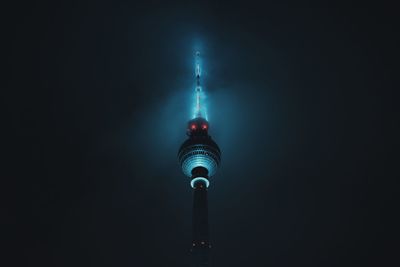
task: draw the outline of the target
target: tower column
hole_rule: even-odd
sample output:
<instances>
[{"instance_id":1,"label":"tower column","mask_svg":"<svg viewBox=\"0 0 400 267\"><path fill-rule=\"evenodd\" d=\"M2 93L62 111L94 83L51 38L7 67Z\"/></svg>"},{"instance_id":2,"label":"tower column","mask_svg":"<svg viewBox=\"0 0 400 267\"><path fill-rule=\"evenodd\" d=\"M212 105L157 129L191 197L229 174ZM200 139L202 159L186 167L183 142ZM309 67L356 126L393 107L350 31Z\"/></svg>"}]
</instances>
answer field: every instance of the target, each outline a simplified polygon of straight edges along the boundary
<instances>
[{"instance_id":1,"label":"tower column","mask_svg":"<svg viewBox=\"0 0 400 267\"><path fill-rule=\"evenodd\" d=\"M209 240L208 212L207 187L205 181L199 181L194 184L194 191L193 214L193 231L192 256L192 267L204 267L209 266L209 251L210 247Z\"/></svg>"}]
</instances>

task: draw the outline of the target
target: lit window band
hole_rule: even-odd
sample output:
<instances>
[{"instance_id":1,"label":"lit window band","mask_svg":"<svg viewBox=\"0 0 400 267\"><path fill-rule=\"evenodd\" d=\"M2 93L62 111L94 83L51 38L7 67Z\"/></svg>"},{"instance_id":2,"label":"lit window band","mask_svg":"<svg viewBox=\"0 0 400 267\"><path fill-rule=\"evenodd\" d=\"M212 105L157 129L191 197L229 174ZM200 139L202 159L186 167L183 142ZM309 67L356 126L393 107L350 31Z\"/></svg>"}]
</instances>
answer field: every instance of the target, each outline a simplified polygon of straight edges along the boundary
<instances>
[{"instance_id":1,"label":"lit window band","mask_svg":"<svg viewBox=\"0 0 400 267\"><path fill-rule=\"evenodd\" d=\"M208 188L210 183L209 183L208 179L207 179L203 177L197 177L193 179L192 179L190 183L192 188L195 188L195 183L199 181L204 181L206 185L207 189Z\"/></svg>"}]
</instances>

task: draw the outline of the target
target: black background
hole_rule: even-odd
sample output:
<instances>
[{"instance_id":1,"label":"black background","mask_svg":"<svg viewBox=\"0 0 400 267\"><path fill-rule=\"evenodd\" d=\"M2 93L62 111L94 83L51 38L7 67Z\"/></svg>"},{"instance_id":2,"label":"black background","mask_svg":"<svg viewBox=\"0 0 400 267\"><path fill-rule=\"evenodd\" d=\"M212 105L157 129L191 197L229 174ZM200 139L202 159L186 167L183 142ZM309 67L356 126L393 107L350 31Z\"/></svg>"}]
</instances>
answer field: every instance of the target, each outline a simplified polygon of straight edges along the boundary
<instances>
[{"instance_id":1,"label":"black background","mask_svg":"<svg viewBox=\"0 0 400 267\"><path fill-rule=\"evenodd\" d=\"M396 234L398 208L395 199L397 193L399 129L397 87L398 72L396 54L398 47L398 30L395 26L396 8L384 3L351 2L314 5L300 2L256 3L212 2L174 3L105 1L38 1L6 3L2 8L3 78L1 83L3 116L2 203L2 266L188 266L191 228L191 190L176 161L177 148L184 140L190 91L193 87L193 50L200 48L204 59L205 89L209 98L211 133L223 152L223 163L209 190L210 219L213 266L398 266L399 239Z\"/></svg>"}]
</instances>

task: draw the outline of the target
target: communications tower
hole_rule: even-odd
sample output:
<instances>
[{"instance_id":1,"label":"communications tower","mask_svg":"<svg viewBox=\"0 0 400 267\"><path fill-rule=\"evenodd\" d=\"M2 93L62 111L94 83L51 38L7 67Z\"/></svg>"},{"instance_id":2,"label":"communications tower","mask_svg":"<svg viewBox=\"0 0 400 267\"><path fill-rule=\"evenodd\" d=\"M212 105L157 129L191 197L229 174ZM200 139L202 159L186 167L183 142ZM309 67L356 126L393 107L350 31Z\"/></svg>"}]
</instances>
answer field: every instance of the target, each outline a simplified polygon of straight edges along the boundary
<instances>
[{"instance_id":1,"label":"communications tower","mask_svg":"<svg viewBox=\"0 0 400 267\"><path fill-rule=\"evenodd\" d=\"M189 120L187 128L187 132L188 138L181 146L178 153L178 158L184 174L189 178L191 187L193 188L193 212L192 225L193 229L191 254L193 267L204 267L209 266L209 250L211 247L209 240L208 209L207 190L210 184L210 179L216 172L221 160L221 153L218 145L214 142L209 134L209 123L206 117L206 111L202 100L204 100L203 93L200 81L201 76L200 59L200 55L197 51L196 56L195 72L196 82L195 92L196 100L193 119Z\"/></svg>"}]
</instances>

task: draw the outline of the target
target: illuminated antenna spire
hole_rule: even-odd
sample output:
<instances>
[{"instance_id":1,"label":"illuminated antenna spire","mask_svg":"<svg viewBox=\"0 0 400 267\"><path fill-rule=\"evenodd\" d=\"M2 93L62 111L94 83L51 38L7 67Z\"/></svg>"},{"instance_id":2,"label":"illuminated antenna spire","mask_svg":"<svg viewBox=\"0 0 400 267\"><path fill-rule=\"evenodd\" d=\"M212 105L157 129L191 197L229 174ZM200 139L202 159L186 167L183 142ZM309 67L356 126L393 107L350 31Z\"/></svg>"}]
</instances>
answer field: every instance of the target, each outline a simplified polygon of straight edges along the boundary
<instances>
[{"instance_id":1,"label":"illuminated antenna spire","mask_svg":"<svg viewBox=\"0 0 400 267\"><path fill-rule=\"evenodd\" d=\"M197 89L201 90L200 85L200 77L201 73L200 64L200 52L197 51L196 54L196 61L195 59L196 64L195 68L196 68L195 70L197 86Z\"/></svg>"},{"instance_id":2,"label":"illuminated antenna spire","mask_svg":"<svg viewBox=\"0 0 400 267\"><path fill-rule=\"evenodd\" d=\"M202 91L200 81L201 72L200 63L200 52L197 51L196 53L195 66L196 84L196 106L195 117L202 117L201 95Z\"/></svg>"}]
</instances>

